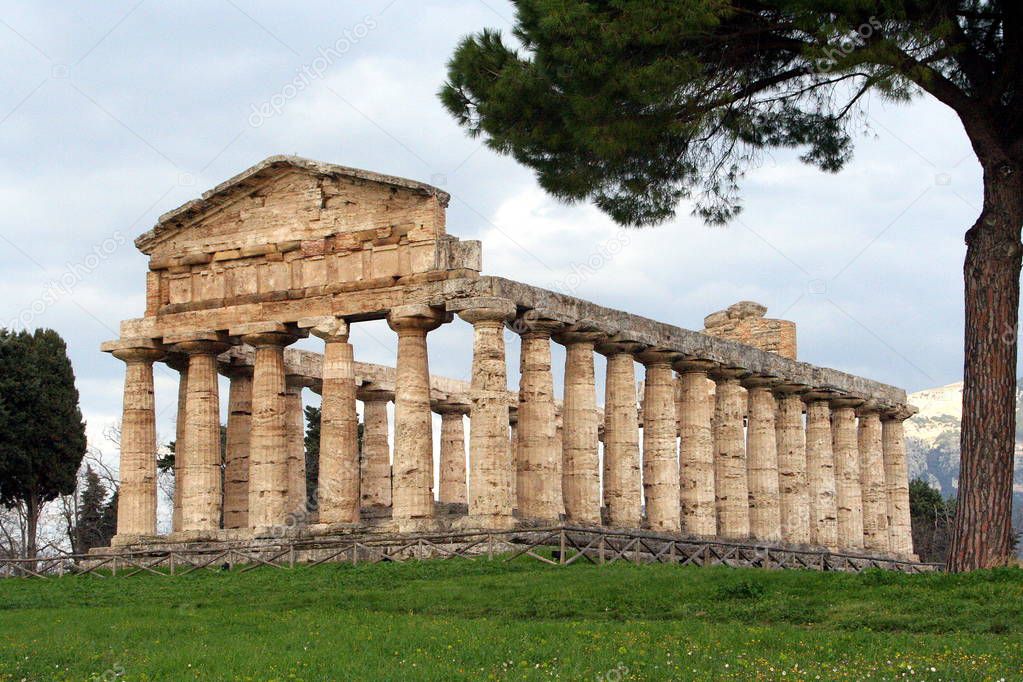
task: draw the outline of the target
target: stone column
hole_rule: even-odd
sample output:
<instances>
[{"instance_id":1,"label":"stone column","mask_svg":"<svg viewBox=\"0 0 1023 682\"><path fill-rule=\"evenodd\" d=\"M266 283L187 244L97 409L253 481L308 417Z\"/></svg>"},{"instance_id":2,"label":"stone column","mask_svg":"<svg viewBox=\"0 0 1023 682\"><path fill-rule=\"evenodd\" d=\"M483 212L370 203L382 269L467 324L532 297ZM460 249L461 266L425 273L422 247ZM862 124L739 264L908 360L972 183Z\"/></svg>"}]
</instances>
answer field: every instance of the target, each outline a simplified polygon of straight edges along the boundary
<instances>
[{"instance_id":1,"label":"stone column","mask_svg":"<svg viewBox=\"0 0 1023 682\"><path fill-rule=\"evenodd\" d=\"M718 536L730 539L747 539L750 533L749 493L745 437L743 421L747 406L746 393L740 383L740 377L747 373L743 370L720 368L714 371L713 376L716 386L714 426L715 466L715 486Z\"/></svg>"},{"instance_id":2,"label":"stone column","mask_svg":"<svg viewBox=\"0 0 1023 682\"><path fill-rule=\"evenodd\" d=\"M563 512L561 455L557 448L556 417L553 389L550 342L552 332L565 325L530 312L508 324L512 330L520 334L521 342L519 399L518 408L518 453L516 470L519 515L523 518L544 521L557 521Z\"/></svg>"},{"instance_id":3,"label":"stone column","mask_svg":"<svg viewBox=\"0 0 1023 682\"><path fill-rule=\"evenodd\" d=\"M595 343L601 335L582 326L576 326L561 331L553 337L566 348L562 415L563 433L563 463L562 482L566 519L570 524L600 525L600 487L598 421L595 387L594 355Z\"/></svg>"},{"instance_id":4,"label":"stone column","mask_svg":"<svg viewBox=\"0 0 1023 682\"><path fill-rule=\"evenodd\" d=\"M857 399L840 398L832 400L832 436L835 461L836 495L838 514L838 542L840 550L858 551L863 549L863 514L856 416L855 409L863 402Z\"/></svg>"},{"instance_id":5,"label":"stone column","mask_svg":"<svg viewBox=\"0 0 1023 682\"><path fill-rule=\"evenodd\" d=\"M186 407L187 395L187 356L180 354L172 354L167 357L166 364L179 373L175 427L174 464L173 468L174 478L174 485L172 505L172 532L179 532L181 528L181 506L182 492L184 488L184 464L187 456L185 450L185 425L187 421Z\"/></svg>"},{"instance_id":6,"label":"stone column","mask_svg":"<svg viewBox=\"0 0 1023 682\"><path fill-rule=\"evenodd\" d=\"M440 402L434 406L434 411L441 415L440 451L439 502L451 504L467 504L467 475L464 418L471 410L470 405L456 402Z\"/></svg>"},{"instance_id":7,"label":"stone column","mask_svg":"<svg viewBox=\"0 0 1023 682\"><path fill-rule=\"evenodd\" d=\"M516 307L510 300L496 298L478 298L460 302L465 307L457 313L465 321L472 324L474 337L470 395L470 428L468 512L471 526L486 528L509 528L514 525L513 510L515 503L515 456L509 433L510 415L504 335L505 323L515 315Z\"/></svg>"},{"instance_id":8,"label":"stone column","mask_svg":"<svg viewBox=\"0 0 1023 682\"><path fill-rule=\"evenodd\" d=\"M806 445L810 518L810 543L835 551L838 547L837 498L830 406L827 393L809 393L802 397L807 404Z\"/></svg>"},{"instance_id":9,"label":"stone column","mask_svg":"<svg viewBox=\"0 0 1023 682\"><path fill-rule=\"evenodd\" d=\"M430 407L430 380L426 338L428 332L440 326L445 321L445 315L426 305L408 305L393 308L387 316L388 325L398 336L395 400L395 436L392 499L392 517L399 522L399 529L416 529L415 524L408 523L414 519L429 519L434 517L432 414Z\"/></svg>"},{"instance_id":10,"label":"stone column","mask_svg":"<svg viewBox=\"0 0 1023 682\"><path fill-rule=\"evenodd\" d=\"M779 495L779 479L776 422L776 402L771 388L778 382L772 379L763 377L749 377L742 382L747 389L748 409L747 442L747 471L749 490L750 518L750 532L752 537L765 542L776 543L781 541L781 517Z\"/></svg>"},{"instance_id":11,"label":"stone column","mask_svg":"<svg viewBox=\"0 0 1023 682\"><path fill-rule=\"evenodd\" d=\"M859 470L862 495L864 548L873 553L889 554L890 550L888 519L888 508L882 447L882 430L880 416L876 410L866 406L860 410L858 430Z\"/></svg>"},{"instance_id":12,"label":"stone column","mask_svg":"<svg viewBox=\"0 0 1023 682\"><path fill-rule=\"evenodd\" d=\"M393 393L380 390L365 389L358 392L358 396L363 402L364 414L361 465L361 492L362 506L380 508L390 507L392 502L391 461L389 433L388 403L393 400Z\"/></svg>"},{"instance_id":13,"label":"stone column","mask_svg":"<svg viewBox=\"0 0 1023 682\"><path fill-rule=\"evenodd\" d=\"M915 414L915 409L904 406L884 413L882 420L882 443L889 524L889 532L891 553L908 559L913 556L913 548L909 501L908 470L904 430L904 420Z\"/></svg>"},{"instance_id":14,"label":"stone column","mask_svg":"<svg viewBox=\"0 0 1023 682\"><path fill-rule=\"evenodd\" d=\"M649 529L659 532L677 533L681 531L680 514L680 482L677 455L677 412L675 402L675 376L671 364L680 357L678 353L651 348L638 354L637 358L645 367L643 410L643 457L642 466L647 522Z\"/></svg>"},{"instance_id":15,"label":"stone column","mask_svg":"<svg viewBox=\"0 0 1023 682\"><path fill-rule=\"evenodd\" d=\"M190 339L176 344L176 350L188 354L188 382L186 400L185 446L187 457L183 470L182 513L181 531L207 533L219 529L221 524L222 480L221 465L222 461L217 356L230 346L220 341L215 333L203 338Z\"/></svg>"},{"instance_id":16,"label":"stone column","mask_svg":"<svg viewBox=\"0 0 1023 682\"><path fill-rule=\"evenodd\" d=\"M643 349L643 344L613 338L598 344L596 350L607 357L607 369L605 391L604 470L604 504L606 508L608 524L613 527L639 528L642 520L642 505L637 394L633 355Z\"/></svg>"},{"instance_id":17,"label":"stone column","mask_svg":"<svg viewBox=\"0 0 1023 682\"><path fill-rule=\"evenodd\" d=\"M297 337L282 331L268 331L242 335L242 341L255 348L250 436L249 488L249 527L258 533L266 532L275 527L283 527L287 520L288 483L286 390L284 360L284 348L295 341Z\"/></svg>"},{"instance_id":18,"label":"stone column","mask_svg":"<svg viewBox=\"0 0 1023 682\"><path fill-rule=\"evenodd\" d=\"M230 383L225 453L223 519L224 527L231 529L248 528L249 482L249 455L251 431L253 366L228 366L223 373L230 378Z\"/></svg>"},{"instance_id":19,"label":"stone column","mask_svg":"<svg viewBox=\"0 0 1023 682\"><path fill-rule=\"evenodd\" d=\"M359 522L361 501L360 482L361 477L358 446L358 426L354 350L349 341L349 326L342 318L327 318L310 326L310 332L325 341L323 365L319 465L317 484L317 505L320 523L333 524L351 524Z\"/></svg>"},{"instance_id":20,"label":"stone column","mask_svg":"<svg viewBox=\"0 0 1023 682\"><path fill-rule=\"evenodd\" d=\"M679 373L680 394L678 408L680 443L679 465L680 473L680 495L682 528L688 534L704 538L714 537L717 532L716 522L714 437L713 433L714 399L709 389L710 385L708 373L715 365L707 360L687 359L675 363L675 368Z\"/></svg>"},{"instance_id":21,"label":"stone column","mask_svg":"<svg viewBox=\"0 0 1023 682\"><path fill-rule=\"evenodd\" d=\"M517 483L518 439L518 418L517 413L518 407L516 395L515 402L508 405L509 415L509 454L511 489L511 504L513 508L517 509L518 492Z\"/></svg>"},{"instance_id":22,"label":"stone column","mask_svg":"<svg viewBox=\"0 0 1023 682\"><path fill-rule=\"evenodd\" d=\"M774 388L777 403L776 438L778 457L778 481L782 539L787 545L810 545L810 500L807 473L806 433L804 428L803 415L804 404L800 395L807 387L795 385L782 385Z\"/></svg>"},{"instance_id":23,"label":"stone column","mask_svg":"<svg viewBox=\"0 0 1023 682\"><path fill-rule=\"evenodd\" d=\"M113 342L119 346L111 352L117 358L125 362L126 370L124 383L120 462L121 484L119 491L117 514L117 537L124 540L156 534L157 487L156 474L157 456L153 378L153 363L163 357L164 351L151 341Z\"/></svg>"},{"instance_id":24,"label":"stone column","mask_svg":"<svg viewBox=\"0 0 1023 682\"><path fill-rule=\"evenodd\" d=\"M302 393L305 378L294 375L286 375L285 405L286 419L287 513L291 518L291 523L304 525L308 520L308 492L307 488L304 444L305 424Z\"/></svg>"}]
</instances>

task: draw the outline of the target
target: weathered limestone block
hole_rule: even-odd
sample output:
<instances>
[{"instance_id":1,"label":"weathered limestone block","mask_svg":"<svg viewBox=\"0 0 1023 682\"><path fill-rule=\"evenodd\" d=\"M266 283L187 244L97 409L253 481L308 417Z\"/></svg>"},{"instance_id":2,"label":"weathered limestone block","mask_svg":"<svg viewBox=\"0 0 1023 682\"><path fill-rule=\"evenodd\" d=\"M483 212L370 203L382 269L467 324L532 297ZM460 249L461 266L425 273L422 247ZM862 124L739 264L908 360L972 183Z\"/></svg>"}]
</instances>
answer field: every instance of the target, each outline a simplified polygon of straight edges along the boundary
<instances>
[{"instance_id":1,"label":"weathered limestone block","mask_svg":"<svg viewBox=\"0 0 1023 682\"><path fill-rule=\"evenodd\" d=\"M913 546L909 499L908 476L908 468L904 430L904 420L915 414L915 409L905 408L887 412L883 415L882 426L882 443L889 524L890 545L892 554L906 558L912 558L914 550Z\"/></svg>"},{"instance_id":2,"label":"weathered limestone block","mask_svg":"<svg viewBox=\"0 0 1023 682\"><path fill-rule=\"evenodd\" d=\"M515 315L515 306L509 301L501 299L478 299L465 302L466 307L458 312L459 316L473 326L474 336L470 398L471 402L470 423L470 471L468 509L474 525L486 528L506 528L513 526L513 517L515 480L514 453L509 438L509 408L507 396L507 373L504 337L504 324Z\"/></svg>"},{"instance_id":3,"label":"weathered limestone block","mask_svg":"<svg viewBox=\"0 0 1023 682\"><path fill-rule=\"evenodd\" d=\"M747 460L743 423L747 399L739 379L745 372L721 368L712 373L716 386L716 398L714 424L715 466L715 487L717 518L717 535L729 539L747 539L750 534L750 517Z\"/></svg>"},{"instance_id":4,"label":"weathered limestone block","mask_svg":"<svg viewBox=\"0 0 1023 682\"><path fill-rule=\"evenodd\" d=\"M863 512L860 473L857 428L855 409L861 401L845 399L834 399L832 403L832 432L836 482L836 497L838 512L838 536L839 548L845 550L863 550Z\"/></svg>"},{"instance_id":5,"label":"weathered limestone block","mask_svg":"<svg viewBox=\"0 0 1023 682\"><path fill-rule=\"evenodd\" d=\"M121 457L120 462L121 484L119 491L117 514L117 535L124 538L155 535L157 503L155 407L153 383L153 363L164 356L163 350L150 343L134 347L122 347L112 351L113 355L126 363L121 431Z\"/></svg>"},{"instance_id":6,"label":"weathered limestone block","mask_svg":"<svg viewBox=\"0 0 1023 682\"><path fill-rule=\"evenodd\" d=\"M713 313L705 318L705 334L738 342L791 359L796 359L796 325L790 321L765 318L767 308L759 303L748 301L741 301L724 310Z\"/></svg>"},{"instance_id":7,"label":"weathered limestone block","mask_svg":"<svg viewBox=\"0 0 1023 682\"><path fill-rule=\"evenodd\" d=\"M430 381L426 338L428 333L447 320L443 313L424 305L409 305L392 309L387 318L388 324L398 335L398 347L396 365L394 464L392 495L392 517L400 522L415 519L426 519L434 517L432 416L430 405Z\"/></svg>"},{"instance_id":8,"label":"weathered limestone block","mask_svg":"<svg viewBox=\"0 0 1023 682\"><path fill-rule=\"evenodd\" d=\"M220 528L222 495L221 484L221 464L220 417L217 360L217 355L229 347L225 342L209 339L197 339L177 343L177 350L188 354L188 383L186 401L185 449L188 454L185 466L182 499L182 531L209 532Z\"/></svg>"},{"instance_id":9,"label":"weathered limestone block","mask_svg":"<svg viewBox=\"0 0 1023 682\"><path fill-rule=\"evenodd\" d=\"M287 454L288 450L285 370L283 355L284 347L297 340L295 336L281 332L267 332L244 335L241 340L255 349L250 436L249 488L249 527L261 533L276 527L282 527L286 522L289 483Z\"/></svg>"},{"instance_id":10,"label":"weathered limestone block","mask_svg":"<svg viewBox=\"0 0 1023 682\"><path fill-rule=\"evenodd\" d=\"M464 417L470 413L470 405L456 402L445 402L436 404L433 410L441 415L440 451L439 456L440 475L439 488L439 502L467 504L467 477Z\"/></svg>"},{"instance_id":11,"label":"weathered limestone block","mask_svg":"<svg viewBox=\"0 0 1023 682\"><path fill-rule=\"evenodd\" d=\"M875 411L864 408L859 417L858 434L858 443L863 512L864 549L872 552L886 554L890 552L888 520L888 505L882 449L882 439L880 415Z\"/></svg>"},{"instance_id":12,"label":"weathered limestone block","mask_svg":"<svg viewBox=\"0 0 1023 682\"><path fill-rule=\"evenodd\" d=\"M580 325L557 333L554 338L566 348L562 417L563 429L563 471L562 484L566 517L570 524L600 525L600 474L597 407L595 390L594 347L601 334Z\"/></svg>"},{"instance_id":13,"label":"weathered limestone block","mask_svg":"<svg viewBox=\"0 0 1023 682\"><path fill-rule=\"evenodd\" d=\"M252 408L252 390L253 368L249 366L228 367L224 372L230 379L230 383L225 451L223 524L226 529L248 528L249 483L249 460Z\"/></svg>"},{"instance_id":14,"label":"weathered limestone block","mask_svg":"<svg viewBox=\"0 0 1023 682\"><path fill-rule=\"evenodd\" d=\"M809 487L807 477L806 435L803 419L803 402L799 394L806 390L803 386L783 385L775 388L777 402L776 437L778 456L778 481L782 539L786 544L805 545L811 542L810 530L811 524Z\"/></svg>"},{"instance_id":15,"label":"weathered limestone block","mask_svg":"<svg viewBox=\"0 0 1023 682\"><path fill-rule=\"evenodd\" d=\"M677 459L677 412L675 402L675 378L671 363L678 359L677 353L650 349L637 354L637 358L645 367L643 411L643 458L642 467L647 523L652 531L677 533L681 531L680 512L680 483Z\"/></svg>"},{"instance_id":16,"label":"weathered limestone block","mask_svg":"<svg viewBox=\"0 0 1023 682\"><path fill-rule=\"evenodd\" d=\"M685 360L675 364L675 368L680 374L680 399L678 408L680 437L680 492L682 527L686 533L699 537L709 538L716 535L715 456L713 421L715 408L714 399L708 389L708 372L714 367L713 363L696 360Z\"/></svg>"},{"instance_id":17,"label":"weathered limestone block","mask_svg":"<svg viewBox=\"0 0 1023 682\"><path fill-rule=\"evenodd\" d=\"M358 397L363 401L363 415L364 423L361 468L361 490L362 506L374 508L390 507L392 502L392 474L389 429L388 403L394 399L393 393L384 391L364 390L358 393Z\"/></svg>"},{"instance_id":18,"label":"weathered limestone block","mask_svg":"<svg viewBox=\"0 0 1023 682\"><path fill-rule=\"evenodd\" d=\"M520 379L518 411L517 506L521 518L549 521L557 521L564 509L561 487L562 467L561 454L557 447L556 418L551 367L550 333L564 325L535 315L528 318L518 318L512 325L513 330L519 330L521 341Z\"/></svg>"},{"instance_id":19,"label":"weathered limestone block","mask_svg":"<svg viewBox=\"0 0 1023 682\"><path fill-rule=\"evenodd\" d=\"M830 403L823 394L810 393L803 397L807 404L806 444L809 500L810 504L810 543L836 551L839 546L837 519L838 519L835 462L833 444Z\"/></svg>"},{"instance_id":20,"label":"weathered limestone block","mask_svg":"<svg viewBox=\"0 0 1023 682\"><path fill-rule=\"evenodd\" d=\"M749 377L744 382L748 395L747 464L750 511L750 531L753 538L768 542L781 542L781 517L779 497L779 478L775 413L777 404L771 389L775 381L759 377Z\"/></svg>"},{"instance_id":21,"label":"weathered limestone block","mask_svg":"<svg viewBox=\"0 0 1023 682\"><path fill-rule=\"evenodd\" d=\"M309 325L310 332L325 341L323 364L320 439L320 454L317 484L317 499L320 523L334 524L357 523L360 517L360 482L361 476L359 459L354 350L349 341L349 326L343 319L328 318Z\"/></svg>"},{"instance_id":22,"label":"weathered limestone block","mask_svg":"<svg viewBox=\"0 0 1023 682\"><path fill-rule=\"evenodd\" d=\"M604 501L609 525L613 527L639 528L642 517L642 497L637 395L633 355L644 348L641 344L611 339L597 345L596 350L606 357L604 456Z\"/></svg>"},{"instance_id":23,"label":"weathered limestone block","mask_svg":"<svg viewBox=\"0 0 1023 682\"><path fill-rule=\"evenodd\" d=\"M286 386L285 397L287 456L286 454L288 487L286 508L292 525L308 523L308 494L307 487L304 442L305 425L302 394L303 387L302 378L286 376Z\"/></svg>"}]
</instances>

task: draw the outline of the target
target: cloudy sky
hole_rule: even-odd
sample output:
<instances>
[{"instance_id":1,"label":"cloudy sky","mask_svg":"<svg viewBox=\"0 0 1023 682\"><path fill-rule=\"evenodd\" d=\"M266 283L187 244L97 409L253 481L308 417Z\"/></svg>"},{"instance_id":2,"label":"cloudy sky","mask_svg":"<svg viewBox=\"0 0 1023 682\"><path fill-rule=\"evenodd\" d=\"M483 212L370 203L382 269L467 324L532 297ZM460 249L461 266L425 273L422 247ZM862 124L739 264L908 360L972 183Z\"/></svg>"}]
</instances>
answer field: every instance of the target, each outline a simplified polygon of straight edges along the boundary
<instances>
[{"instance_id":1,"label":"cloudy sky","mask_svg":"<svg viewBox=\"0 0 1023 682\"><path fill-rule=\"evenodd\" d=\"M448 231L462 238L483 240L485 273L509 277L696 330L705 315L744 298L766 303L770 314L798 322L800 358L915 390L958 381L962 372L962 236L980 209L980 172L960 125L950 111L927 99L903 107L869 99L855 159L842 173L827 176L784 153L769 155L744 181L745 213L728 228L706 228L682 207L674 223L623 232L589 205L562 206L541 192L530 172L465 137L435 98L445 74L445 63L460 37L486 26L508 30L513 14L510 4L496 0L379 0L363 2L109 1L102 3L0 2L0 151L0 325L56 328L68 342L92 442L102 447L101 430L119 417L123 363L98 352L99 343L117 336L118 321L143 314L146 261L131 242L165 212L271 154L294 154L431 182L452 193ZM434 373L468 377L471 340L468 325L458 322L431 334L430 361ZM384 324L358 324L353 339L359 360L393 363L395 342ZM159 433L171 436L177 375L165 369L157 374ZM509 334L509 363L514 374L517 346Z\"/></svg>"}]
</instances>

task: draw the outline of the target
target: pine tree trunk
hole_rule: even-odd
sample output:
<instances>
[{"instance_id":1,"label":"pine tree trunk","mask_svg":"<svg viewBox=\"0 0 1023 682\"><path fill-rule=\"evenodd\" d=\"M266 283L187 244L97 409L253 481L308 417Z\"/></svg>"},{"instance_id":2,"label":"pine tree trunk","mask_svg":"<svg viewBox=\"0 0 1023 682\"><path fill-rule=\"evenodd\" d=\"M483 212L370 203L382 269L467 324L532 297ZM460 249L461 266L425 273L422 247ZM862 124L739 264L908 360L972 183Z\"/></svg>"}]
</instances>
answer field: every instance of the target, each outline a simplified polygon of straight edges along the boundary
<instances>
[{"instance_id":1,"label":"pine tree trunk","mask_svg":"<svg viewBox=\"0 0 1023 682\"><path fill-rule=\"evenodd\" d=\"M966 235L967 251L964 269L965 285L965 359L960 468L958 495L947 568L956 572L1005 565L1011 557L1011 514L1015 419L1017 336L1021 262L1023 251L1019 234L1023 221L1023 181L1020 165L1002 161L984 165L984 205L981 215Z\"/></svg>"},{"instance_id":2,"label":"pine tree trunk","mask_svg":"<svg viewBox=\"0 0 1023 682\"><path fill-rule=\"evenodd\" d=\"M37 539L38 521L40 513L40 507L38 499L35 494L29 494L26 503L26 550L25 554L27 559L35 559L37 554ZM29 568L35 571L35 564L31 563Z\"/></svg>"}]
</instances>

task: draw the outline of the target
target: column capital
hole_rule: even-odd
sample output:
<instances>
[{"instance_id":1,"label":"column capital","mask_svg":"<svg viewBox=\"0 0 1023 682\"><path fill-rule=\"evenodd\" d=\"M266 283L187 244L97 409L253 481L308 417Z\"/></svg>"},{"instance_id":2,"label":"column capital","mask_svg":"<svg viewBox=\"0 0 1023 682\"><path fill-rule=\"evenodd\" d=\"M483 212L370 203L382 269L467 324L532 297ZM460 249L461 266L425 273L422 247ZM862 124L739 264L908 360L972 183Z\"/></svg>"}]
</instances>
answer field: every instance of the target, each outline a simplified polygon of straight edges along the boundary
<instances>
[{"instance_id":1,"label":"column capital","mask_svg":"<svg viewBox=\"0 0 1023 682\"><path fill-rule=\"evenodd\" d=\"M710 372L710 377L716 381L733 381L738 382L750 375L749 371L743 368L733 367L726 367L718 366Z\"/></svg>"},{"instance_id":2,"label":"column capital","mask_svg":"<svg viewBox=\"0 0 1023 682\"><path fill-rule=\"evenodd\" d=\"M219 332L206 332L184 336L176 337L170 341L174 350L189 356L196 355L218 355L230 347L226 335Z\"/></svg>"},{"instance_id":3,"label":"column capital","mask_svg":"<svg viewBox=\"0 0 1023 682\"><path fill-rule=\"evenodd\" d=\"M772 387L772 389L776 396L780 398L793 397L798 397L802 399L804 395L811 391L810 387L802 384L788 383L780 383Z\"/></svg>"},{"instance_id":4,"label":"column capital","mask_svg":"<svg viewBox=\"0 0 1023 682\"><path fill-rule=\"evenodd\" d=\"M625 354L634 355L648 348L648 344L643 343L629 338L620 333L603 337L596 345L596 351L601 354L607 356Z\"/></svg>"},{"instance_id":5,"label":"column capital","mask_svg":"<svg viewBox=\"0 0 1023 682\"><path fill-rule=\"evenodd\" d=\"M512 300L496 297L476 297L448 302L446 307L448 311L456 313L464 321L474 325L487 322L498 324L503 324L515 316L517 307Z\"/></svg>"},{"instance_id":6,"label":"column capital","mask_svg":"<svg viewBox=\"0 0 1023 682\"><path fill-rule=\"evenodd\" d=\"M252 377L254 374L254 366L252 365L238 364L233 362L230 362L219 365L219 372L223 375L229 378L246 377Z\"/></svg>"},{"instance_id":7,"label":"column capital","mask_svg":"<svg viewBox=\"0 0 1023 682\"><path fill-rule=\"evenodd\" d=\"M462 402L455 400L442 400L431 403L431 407L432 411L443 416L452 415L464 416L469 414L471 410L471 405L467 402Z\"/></svg>"},{"instance_id":8,"label":"column capital","mask_svg":"<svg viewBox=\"0 0 1023 682\"><path fill-rule=\"evenodd\" d=\"M714 371L718 367L718 363L710 360L693 357L684 357L673 362L674 369L681 374L692 373L701 373L708 374Z\"/></svg>"},{"instance_id":9,"label":"column capital","mask_svg":"<svg viewBox=\"0 0 1023 682\"><path fill-rule=\"evenodd\" d=\"M389 391L382 389L367 387L357 387L357 399L366 402L389 402L394 400L394 395L393 391Z\"/></svg>"},{"instance_id":10,"label":"column capital","mask_svg":"<svg viewBox=\"0 0 1023 682\"><path fill-rule=\"evenodd\" d=\"M825 388L811 388L800 396L803 401L807 403L824 401L830 405L831 400L839 396L837 392L831 389Z\"/></svg>"},{"instance_id":11,"label":"column capital","mask_svg":"<svg viewBox=\"0 0 1023 682\"><path fill-rule=\"evenodd\" d=\"M760 375L750 375L741 378L741 384L748 389L760 389L771 390L782 381L776 377Z\"/></svg>"},{"instance_id":12,"label":"column capital","mask_svg":"<svg viewBox=\"0 0 1023 682\"><path fill-rule=\"evenodd\" d=\"M848 408L855 409L861 407L866 402L863 399L852 396L839 396L830 398L830 404L833 409L839 409Z\"/></svg>"},{"instance_id":13,"label":"column capital","mask_svg":"<svg viewBox=\"0 0 1023 682\"><path fill-rule=\"evenodd\" d=\"M635 354L636 360L647 367L662 365L670 367L680 358L681 354L678 352L660 348L647 348Z\"/></svg>"},{"instance_id":14,"label":"column capital","mask_svg":"<svg viewBox=\"0 0 1023 682\"><path fill-rule=\"evenodd\" d=\"M392 330L400 334L414 331L429 332L451 320L451 314L427 305L414 304L394 307L387 314L387 323Z\"/></svg>"},{"instance_id":15,"label":"column capital","mask_svg":"<svg viewBox=\"0 0 1023 682\"><path fill-rule=\"evenodd\" d=\"M556 332L564 328L569 324L562 316L551 313L543 309L528 309L506 323L508 329L524 338L543 338L548 339Z\"/></svg>"},{"instance_id":16,"label":"column capital","mask_svg":"<svg viewBox=\"0 0 1023 682\"><path fill-rule=\"evenodd\" d=\"M311 388L315 382L313 378L300 374L285 374L285 382L286 388L289 392L297 390L300 391L304 388Z\"/></svg>"},{"instance_id":17,"label":"column capital","mask_svg":"<svg viewBox=\"0 0 1023 682\"><path fill-rule=\"evenodd\" d=\"M562 345L566 346L579 343L594 344L607 336L608 330L597 322L588 320L584 320L568 325L557 331L552 336L553 340Z\"/></svg>"},{"instance_id":18,"label":"column capital","mask_svg":"<svg viewBox=\"0 0 1023 682\"><path fill-rule=\"evenodd\" d=\"M108 353L125 362L153 362L164 358L167 354L165 347L154 339L144 338L127 338L101 343L101 350Z\"/></svg>"},{"instance_id":19,"label":"column capital","mask_svg":"<svg viewBox=\"0 0 1023 682\"><path fill-rule=\"evenodd\" d=\"M879 415L882 408L882 406L877 400L868 400L856 408L856 412L857 416L862 416Z\"/></svg>"},{"instance_id":20,"label":"column capital","mask_svg":"<svg viewBox=\"0 0 1023 682\"><path fill-rule=\"evenodd\" d=\"M301 329L306 329L313 335L327 342L347 342L350 334L350 326L344 318L333 316L321 316L298 319L297 326Z\"/></svg>"},{"instance_id":21,"label":"column capital","mask_svg":"<svg viewBox=\"0 0 1023 682\"><path fill-rule=\"evenodd\" d=\"M897 421L901 422L913 416L920 411L914 406L906 404L887 408L881 411L881 419L884 421Z\"/></svg>"}]
</instances>

